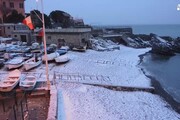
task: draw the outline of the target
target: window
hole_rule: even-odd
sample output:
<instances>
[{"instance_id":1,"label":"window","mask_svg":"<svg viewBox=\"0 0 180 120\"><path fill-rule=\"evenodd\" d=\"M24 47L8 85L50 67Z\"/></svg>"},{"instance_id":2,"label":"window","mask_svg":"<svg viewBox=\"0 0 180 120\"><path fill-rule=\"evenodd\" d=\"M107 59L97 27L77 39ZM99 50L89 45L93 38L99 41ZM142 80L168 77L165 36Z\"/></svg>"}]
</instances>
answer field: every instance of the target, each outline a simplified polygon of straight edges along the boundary
<instances>
[{"instance_id":1,"label":"window","mask_svg":"<svg viewBox=\"0 0 180 120\"><path fill-rule=\"evenodd\" d=\"M14 35L14 37L17 37L17 35Z\"/></svg>"},{"instance_id":2,"label":"window","mask_svg":"<svg viewBox=\"0 0 180 120\"><path fill-rule=\"evenodd\" d=\"M83 39L81 39L82 44L83 43L86 43L86 41L84 37Z\"/></svg>"},{"instance_id":3,"label":"window","mask_svg":"<svg viewBox=\"0 0 180 120\"><path fill-rule=\"evenodd\" d=\"M10 8L14 8L14 3L12 2L10 2Z\"/></svg>"},{"instance_id":4,"label":"window","mask_svg":"<svg viewBox=\"0 0 180 120\"><path fill-rule=\"evenodd\" d=\"M6 2L3 2L3 7L6 7Z\"/></svg>"},{"instance_id":5,"label":"window","mask_svg":"<svg viewBox=\"0 0 180 120\"><path fill-rule=\"evenodd\" d=\"M19 8L24 8L24 4L23 3L19 3Z\"/></svg>"},{"instance_id":6,"label":"window","mask_svg":"<svg viewBox=\"0 0 180 120\"><path fill-rule=\"evenodd\" d=\"M7 28L10 29L10 27Z\"/></svg>"}]
</instances>

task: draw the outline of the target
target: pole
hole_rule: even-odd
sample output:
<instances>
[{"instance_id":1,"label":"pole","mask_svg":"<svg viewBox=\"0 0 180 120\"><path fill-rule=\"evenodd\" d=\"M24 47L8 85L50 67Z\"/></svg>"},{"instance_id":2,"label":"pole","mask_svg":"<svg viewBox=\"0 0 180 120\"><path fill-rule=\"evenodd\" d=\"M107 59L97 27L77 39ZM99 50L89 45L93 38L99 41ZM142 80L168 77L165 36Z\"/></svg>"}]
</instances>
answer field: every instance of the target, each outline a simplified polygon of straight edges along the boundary
<instances>
[{"instance_id":1,"label":"pole","mask_svg":"<svg viewBox=\"0 0 180 120\"><path fill-rule=\"evenodd\" d=\"M48 66L47 55L46 42L46 38L45 25L44 17L44 13L43 0L41 0L42 12L42 18L43 28L43 32L44 36L43 34L44 47L45 57L46 69L46 73L47 87L49 91L50 89L50 85L49 76L48 69L49 71Z\"/></svg>"}]
</instances>

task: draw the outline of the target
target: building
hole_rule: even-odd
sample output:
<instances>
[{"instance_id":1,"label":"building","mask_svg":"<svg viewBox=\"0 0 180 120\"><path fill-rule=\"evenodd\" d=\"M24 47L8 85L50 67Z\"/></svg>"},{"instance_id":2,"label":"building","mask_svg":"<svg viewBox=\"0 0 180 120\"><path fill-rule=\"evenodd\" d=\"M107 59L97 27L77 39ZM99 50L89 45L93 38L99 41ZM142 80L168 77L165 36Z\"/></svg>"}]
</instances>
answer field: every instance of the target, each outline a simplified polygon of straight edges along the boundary
<instances>
[{"instance_id":1,"label":"building","mask_svg":"<svg viewBox=\"0 0 180 120\"><path fill-rule=\"evenodd\" d=\"M14 24L9 23L5 24L0 24L0 36L7 38L7 37L17 39L23 42L26 42L30 44L31 43L32 31L28 30L30 29L25 25L23 24Z\"/></svg>"},{"instance_id":2,"label":"building","mask_svg":"<svg viewBox=\"0 0 180 120\"><path fill-rule=\"evenodd\" d=\"M63 29L46 29L46 36L47 44L57 44L59 47L62 46L66 45L72 48L72 47L81 48L79 47L84 47L89 41L91 34L91 28L67 28Z\"/></svg>"},{"instance_id":3,"label":"building","mask_svg":"<svg viewBox=\"0 0 180 120\"><path fill-rule=\"evenodd\" d=\"M11 13L12 10L15 10L19 12L17 13L22 13L20 14L25 15L24 2L26 0L0 0L0 23L3 23L3 16L6 15L6 16Z\"/></svg>"},{"instance_id":4,"label":"building","mask_svg":"<svg viewBox=\"0 0 180 120\"><path fill-rule=\"evenodd\" d=\"M46 29L46 41L47 45L53 44L57 44L59 46L68 45L66 46L75 47L81 47L85 46L88 42L91 35L91 28L65 28L63 29ZM22 24L0 24L0 36L5 37L7 37L17 39L22 42L26 42L29 46L30 45L34 42L42 43L43 42L42 38L42 34L39 33L43 32L39 29L35 29L34 31L29 30L29 29L26 25Z\"/></svg>"}]
</instances>

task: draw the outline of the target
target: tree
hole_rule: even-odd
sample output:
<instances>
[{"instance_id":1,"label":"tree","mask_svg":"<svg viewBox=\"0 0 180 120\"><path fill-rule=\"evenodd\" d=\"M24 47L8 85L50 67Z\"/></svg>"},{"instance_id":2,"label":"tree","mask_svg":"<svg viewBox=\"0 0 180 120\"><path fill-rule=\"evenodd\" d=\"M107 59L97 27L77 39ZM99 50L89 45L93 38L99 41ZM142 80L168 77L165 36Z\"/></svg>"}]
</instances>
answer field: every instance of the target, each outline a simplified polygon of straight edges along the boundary
<instances>
[{"instance_id":1,"label":"tree","mask_svg":"<svg viewBox=\"0 0 180 120\"><path fill-rule=\"evenodd\" d=\"M73 21L71 15L70 15L67 13L63 11L55 10L57 11L52 11L49 16L57 26L58 28L59 26L64 28L73 26Z\"/></svg>"},{"instance_id":2,"label":"tree","mask_svg":"<svg viewBox=\"0 0 180 120\"><path fill-rule=\"evenodd\" d=\"M38 27L42 27L42 23L41 19L42 21L42 16L41 12L37 10L34 10L30 12L31 18L33 22L35 28ZM51 22L49 17L45 14L44 15L45 23L45 27L48 28L52 27L51 26Z\"/></svg>"},{"instance_id":3,"label":"tree","mask_svg":"<svg viewBox=\"0 0 180 120\"><path fill-rule=\"evenodd\" d=\"M24 17L21 13L20 15L16 10L13 10L10 15L9 15L6 17L5 18L4 23L21 23L23 21Z\"/></svg>"}]
</instances>

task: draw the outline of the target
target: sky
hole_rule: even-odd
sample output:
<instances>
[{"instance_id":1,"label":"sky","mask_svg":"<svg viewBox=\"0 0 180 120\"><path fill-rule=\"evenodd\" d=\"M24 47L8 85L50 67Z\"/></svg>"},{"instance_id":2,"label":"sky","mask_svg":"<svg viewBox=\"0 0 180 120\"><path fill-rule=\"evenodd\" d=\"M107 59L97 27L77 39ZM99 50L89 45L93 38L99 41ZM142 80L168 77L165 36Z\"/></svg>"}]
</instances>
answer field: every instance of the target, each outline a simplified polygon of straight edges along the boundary
<instances>
[{"instance_id":1,"label":"sky","mask_svg":"<svg viewBox=\"0 0 180 120\"><path fill-rule=\"evenodd\" d=\"M44 12L45 14L49 15L49 13L55 10L61 10L66 12L70 14L72 17L77 18L82 18L86 24L95 25L126 25L147 24L180 24L180 11L177 11L177 6L179 2L180 5L180 0L88 0L43 0ZM35 9L42 10L40 3L41 0L38 1L38 4L36 4L36 0L26 0L25 3L25 10L27 13L32 10Z\"/></svg>"}]
</instances>

